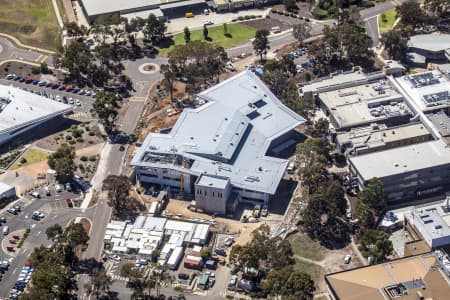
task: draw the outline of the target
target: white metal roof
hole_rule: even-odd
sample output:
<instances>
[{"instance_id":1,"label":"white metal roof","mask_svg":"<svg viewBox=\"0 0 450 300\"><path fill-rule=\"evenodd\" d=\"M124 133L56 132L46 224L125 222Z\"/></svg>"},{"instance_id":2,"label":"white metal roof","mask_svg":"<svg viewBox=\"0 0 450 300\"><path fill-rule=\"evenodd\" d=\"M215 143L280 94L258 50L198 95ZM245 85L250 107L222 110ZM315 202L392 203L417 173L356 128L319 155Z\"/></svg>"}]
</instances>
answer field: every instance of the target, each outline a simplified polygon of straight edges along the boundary
<instances>
[{"instance_id":1,"label":"white metal roof","mask_svg":"<svg viewBox=\"0 0 450 300\"><path fill-rule=\"evenodd\" d=\"M436 52L442 51L450 48L450 34L420 34L411 36L407 46L422 49L429 51Z\"/></svg>"},{"instance_id":2,"label":"white metal roof","mask_svg":"<svg viewBox=\"0 0 450 300\"><path fill-rule=\"evenodd\" d=\"M8 192L12 189L14 189L14 186L9 185L3 182L0 182L0 195L6 192Z\"/></svg>"},{"instance_id":3,"label":"white metal roof","mask_svg":"<svg viewBox=\"0 0 450 300\"><path fill-rule=\"evenodd\" d=\"M348 158L358 172L365 180L369 180L375 177L380 178L438 166L450 164L450 149L442 140L437 140L387 150Z\"/></svg>"},{"instance_id":4,"label":"white metal roof","mask_svg":"<svg viewBox=\"0 0 450 300\"><path fill-rule=\"evenodd\" d=\"M121 0L110 0L106 1L96 0L81 0L82 4L86 11L89 16L93 16L103 14L125 11L130 11L135 10L144 9L148 7L156 7L160 5L160 0L129 0L125 1Z\"/></svg>"},{"instance_id":5,"label":"white metal roof","mask_svg":"<svg viewBox=\"0 0 450 300\"><path fill-rule=\"evenodd\" d=\"M230 178L232 184L241 188L274 194L281 179L288 162L287 160L266 156L267 151L272 141L303 123L304 119L282 104L260 80L251 71L244 71L199 94L207 103L197 109L185 109L169 134L158 134L152 133L147 137L142 146L134 157L131 164L135 166L171 168L198 176L206 173ZM189 168L160 162L148 161L148 155L170 155L177 154L193 160L193 164Z\"/></svg>"},{"instance_id":6,"label":"white metal roof","mask_svg":"<svg viewBox=\"0 0 450 300\"><path fill-rule=\"evenodd\" d=\"M39 122L43 121L70 111L73 110L71 106L34 94L12 86L0 85L0 134L5 133Z\"/></svg>"}]
</instances>

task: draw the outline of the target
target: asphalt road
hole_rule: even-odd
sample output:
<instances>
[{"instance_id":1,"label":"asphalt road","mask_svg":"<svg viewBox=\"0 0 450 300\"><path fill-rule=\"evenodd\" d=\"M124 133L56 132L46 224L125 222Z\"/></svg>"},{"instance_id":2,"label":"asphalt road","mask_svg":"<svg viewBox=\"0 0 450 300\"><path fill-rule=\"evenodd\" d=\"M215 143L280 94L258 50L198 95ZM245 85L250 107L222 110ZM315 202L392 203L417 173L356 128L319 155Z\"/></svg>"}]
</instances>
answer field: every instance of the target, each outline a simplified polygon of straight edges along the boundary
<instances>
[{"instance_id":1,"label":"asphalt road","mask_svg":"<svg viewBox=\"0 0 450 300\"><path fill-rule=\"evenodd\" d=\"M39 53L16 47L15 45L8 40L2 37L0 37L0 60L11 59L23 59L31 61L36 61L41 55Z\"/></svg>"},{"instance_id":2,"label":"asphalt road","mask_svg":"<svg viewBox=\"0 0 450 300\"><path fill-rule=\"evenodd\" d=\"M395 5L393 2L389 1L386 2L378 3L373 7L366 9L360 11L361 18L364 20L366 20L373 17L378 15L390 9L395 7Z\"/></svg>"},{"instance_id":3,"label":"asphalt road","mask_svg":"<svg viewBox=\"0 0 450 300\"><path fill-rule=\"evenodd\" d=\"M378 21L378 16L375 16L370 18L365 21L365 26L367 33L372 39L373 43L372 44L374 47L378 45L379 43L379 32Z\"/></svg>"},{"instance_id":4,"label":"asphalt road","mask_svg":"<svg viewBox=\"0 0 450 300\"><path fill-rule=\"evenodd\" d=\"M32 229L20 250L12 253L7 251L5 247L9 244L8 237L1 236L0 260L12 258L10 269L4 274L3 278L0 282L0 297L6 297L13 286L24 264L35 247L42 245L47 246L52 243L46 238L45 230L50 226L54 224L59 224L64 227L73 219L80 216L84 216L90 218L93 214L94 208L87 210L83 213L79 208L68 208L65 202L65 198L77 198L79 195L65 191L58 193L52 192L52 196L48 197L44 196L40 199L24 197L16 202L23 208L18 215L12 215L4 210L0 215L7 217L7 223L2 225L9 227L11 233L28 228ZM45 216L41 221L31 220L32 213L37 210L44 211Z\"/></svg>"}]
</instances>

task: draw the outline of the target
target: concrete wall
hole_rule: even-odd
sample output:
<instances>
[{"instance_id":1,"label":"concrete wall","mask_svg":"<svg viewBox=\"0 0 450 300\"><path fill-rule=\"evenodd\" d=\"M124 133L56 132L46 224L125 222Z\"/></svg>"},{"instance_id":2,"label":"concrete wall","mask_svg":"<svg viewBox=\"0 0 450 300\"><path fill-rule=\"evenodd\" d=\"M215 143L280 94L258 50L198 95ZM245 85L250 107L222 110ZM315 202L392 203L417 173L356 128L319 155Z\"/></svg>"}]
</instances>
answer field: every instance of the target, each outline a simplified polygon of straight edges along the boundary
<instances>
[{"instance_id":1,"label":"concrete wall","mask_svg":"<svg viewBox=\"0 0 450 300\"><path fill-rule=\"evenodd\" d=\"M213 213L218 214L225 215L226 213L227 202L229 198L231 190L231 184L228 182L224 190L216 187L199 185L195 184L195 197L197 208L209 213Z\"/></svg>"}]
</instances>

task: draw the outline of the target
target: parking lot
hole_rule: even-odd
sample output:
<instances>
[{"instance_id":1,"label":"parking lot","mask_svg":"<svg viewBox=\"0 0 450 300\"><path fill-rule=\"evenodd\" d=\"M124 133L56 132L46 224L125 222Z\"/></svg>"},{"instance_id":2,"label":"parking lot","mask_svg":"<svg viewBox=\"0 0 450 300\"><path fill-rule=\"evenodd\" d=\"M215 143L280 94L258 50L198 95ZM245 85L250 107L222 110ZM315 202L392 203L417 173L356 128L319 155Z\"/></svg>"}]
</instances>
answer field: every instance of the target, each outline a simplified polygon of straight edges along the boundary
<instances>
[{"instance_id":1,"label":"parking lot","mask_svg":"<svg viewBox=\"0 0 450 300\"><path fill-rule=\"evenodd\" d=\"M29 83L14 80L10 80L6 79L0 79L0 84L10 85L29 91L56 101L62 102L73 106L74 113L82 113L90 115L90 111L95 100L93 96L80 95L76 93L69 92L65 90L54 89L50 87L36 85Z\"/></svg>"}]
</instances>

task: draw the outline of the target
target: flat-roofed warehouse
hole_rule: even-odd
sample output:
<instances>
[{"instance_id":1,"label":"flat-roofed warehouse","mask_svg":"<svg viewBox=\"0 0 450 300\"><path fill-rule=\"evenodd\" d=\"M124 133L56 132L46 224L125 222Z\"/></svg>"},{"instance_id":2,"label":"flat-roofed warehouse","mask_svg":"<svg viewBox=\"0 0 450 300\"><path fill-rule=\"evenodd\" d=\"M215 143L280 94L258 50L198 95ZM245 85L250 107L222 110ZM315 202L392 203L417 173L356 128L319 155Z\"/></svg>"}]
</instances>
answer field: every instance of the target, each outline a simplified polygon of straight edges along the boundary
<instances>
[{"instance_id":1,"label":"flat-roofed warehouse","mask_svg":"<svg viewBox=\"0 0 450 300\"><path fill-rule=\"evenodd\" d=\"M437 140L382 151L348 158L350 175L357 180L360 189L363 189L367 182L374 177L378 178L383 182L386 195L389 202L408 200L449 189L450 183L450 149L443 140Z\"/></svg>"},{"instance_id":2,"label":"flat-roofed warehouse","mask_svg":"<svg viewBox=\"0 0 450 300\"><path fill-rule=\"evenodd\" d=\"M333 126L337 131L346 130L356 127L364 126L373 123L383 123L389 126L400 125L408 122L413 115L410 109L406 104L403 97L396 89L391 86L387 80L382 79L374 82L369 82L356 86L345 87L318 93L321 106L325 113L330 116L330 120Z\"/></svg>"},{"instance_id":3,"label":"flat-roofed warehouse","mask_svg":"<svg viewBox=\"0 0 450 300\"><path fill-rule=\"evenodd\" d=\"M267 204L271 195L275 194L289 160L268 156L271 149L290 146L293 139L294 129L305 121L304 119L282 104L260 80L251 71L244 71L197 95L207 103L195 109L185 109L174 126L168 134L150 133L130 163L135 167L137 180L143 183L157 184L188 196L194 196L200 200L197 206L204 211L221 214L234 210L235 204L241 202Z\"/></svg>"},{"instance_id":4,"label":"flat-roofed warehouse","mask_svg":"<svg viewBox=\"0 0 450 300\"><path fill-rule=\"evenodd\" d=\"M121 16L128 17L139 16L145 18L151 13L159 17L165 16L174 17L181 16L188 12L201 12L208 7L205 0L129 0L125 1L121 0L110 0L106 1L96 0L81 0L80 2L84 13L90 22L94 21L98 17L103 15L118 14Z\"/></svg>"},{"instance_id":5,"label":"flat-roofed warehouse","mask_svg":"<svg viewBox=\"0 0 450 300\"><path fill-rule=\"evenodd\" d=\"M0 85L0 145L39 125L56 117L72 111L72 107L68 105L34 94L12 86Z\"/></svg>"},{"instance_id":6,"label":"flat-roofed warehouse","mask_svg":"<svg viewBox=\"0 0 450 300\"><path fill-rule=\"evenodd\" d=\"M440 266L436 257L431 253L399 259L381 264L358 268L341 272L326 275L325 280L332 299L337 300L406 300L429 299L441 300L448 299L450 294L449 278L440 270Z\"/></svg>"}]
</instances>

